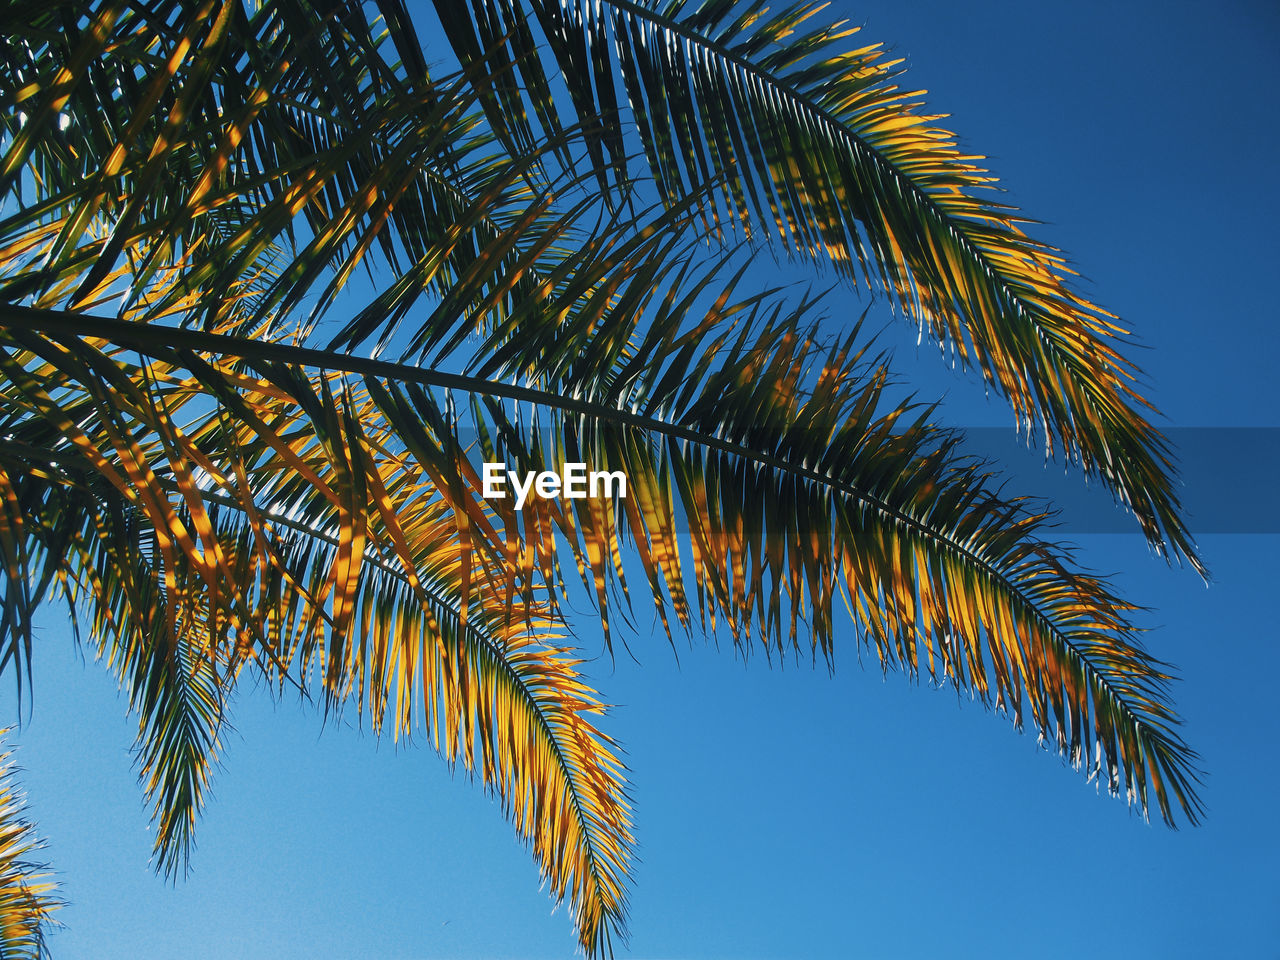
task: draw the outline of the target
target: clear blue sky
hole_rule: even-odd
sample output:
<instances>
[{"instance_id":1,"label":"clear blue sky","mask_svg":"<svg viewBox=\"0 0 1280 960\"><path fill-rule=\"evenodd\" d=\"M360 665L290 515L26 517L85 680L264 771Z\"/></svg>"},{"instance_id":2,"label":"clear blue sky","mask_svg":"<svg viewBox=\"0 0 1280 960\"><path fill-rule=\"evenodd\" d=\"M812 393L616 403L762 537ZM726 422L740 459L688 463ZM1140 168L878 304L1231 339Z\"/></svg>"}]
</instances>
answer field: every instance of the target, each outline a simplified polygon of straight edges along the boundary
<instances>
[{"instance_id":1,"label":"clear blue sky","mask_svg":"<svg viewBox=\"0 0 1280 960\"><path fill-rule=\"evenodd\" d=\"M1272 702L1280 664L1273 606L1280 540L1276 535L1201 535L1214 586L1153 559L1137 534L1077 536L1083 564L1112 574L1120 593L1151 608L1149 647L1182 671L1175 696L1208 772L1206 825L1176 833L1143 823L998 718L942 692L859 667L851 642L838 650L836 675L790 665L782 671L695 643L676 665L663 639L632 638L643 665L601 662L591 673L615 709L609 728L629 749L641 846L632 906L632 957L1276 957L1280 937L1275 759L1280 723ZM1136 329L1150 394L1173 426L1277 426L1274 282L1280 209L1272 181L1280 146L1275 119L1280 16L1273 2L1172 3L841 3L839 10L910 58L912 77L975 151L987 154L1019 205L1049 223L1042 234L1068 251L1089 279L1086 290ZM71 904L51 945L61 960L559 957L573 952L572 924L538 888L537 869L491 801L426 750L405 751L261 694L242 694L189 881L171 889L149 871L150 834L128 754L135 728L104 670L79 662L61 611L40 624L33 718L14 739L32 806ZM926 396L947 391L954 425L1010 423L1006 409L914 347L914 331L900 331L900 366ZM1256 504L1230 487L1202 493L1246 515ZM598 645L589 614L579 620L586 646ZM1242 463L1276 451L1237 450Z\"/></svg>"}]
</instances>

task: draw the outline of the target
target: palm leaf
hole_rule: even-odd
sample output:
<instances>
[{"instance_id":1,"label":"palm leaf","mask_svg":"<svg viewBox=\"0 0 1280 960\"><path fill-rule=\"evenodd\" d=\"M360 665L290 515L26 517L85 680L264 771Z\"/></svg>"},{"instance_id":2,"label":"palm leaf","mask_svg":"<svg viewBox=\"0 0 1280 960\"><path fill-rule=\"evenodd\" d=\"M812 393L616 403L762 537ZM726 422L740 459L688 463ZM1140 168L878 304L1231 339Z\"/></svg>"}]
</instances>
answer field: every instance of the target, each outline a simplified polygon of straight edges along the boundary
<instances>
[{"instance_id":1,"label":"palm leaf","mask_svg":"<svg viewBox=\"0 0 1280 960\"><path fill-rule=\"evenodd\" d=\"M31 436L43 428L45 448L10 440L3 451L10 463L51 472L50 462L82 486L92 477L121 516L91 515L93 529L63 553L71 599L88 604L103 654L120 673L141 716L140 762L159 825L156 855L167 873L185 864L195 820L216 752L226 696L247 657L273 685L319 686L331 710L351 700L378 732L388 721L396 737L424 734L445 757L479 773L533 851L556 898L570 901L584 948L599 955L623 929L626 872L632 843L623 769L612 744L590 721L603 710L561 640L546 604L528 603L493 585L492 551L479 550L474 577L458 561L456 505L434 494L435 483L421 480L368 399L276 364L261 381L189 358L204 382L180 379L165 362L134 367L80 340L59 344L9 330L28 351L3 354L6 405ZM238 418L198 413L187 430L175 424L208 393L225 400L239 390Z\"/></svg>"},{"instance_id":2,"label":"palm leaf","mask_svg":"<svg viewBox=\"0 0 1280 960\"><path fill-rule=\"evenodd\" d=\"M723 230L735 223L751 237L773 233L787 248L832 264L849 279L886 292L901 312L1006 395L1029 439L1041 429L1048 454L1056 449L1104 482L1137 517L1150 542L1201 567L1179 511L1168 445L1147 418L1150 406L1135 390L1137 369L1120 355L1124 331L1110 314L1070 289L1071 272L1060 252L1027 236L1018 210L984 196L996 181L914 99L897 85L903 71L876 44L850 50L857 27L808 25L823 7L805 2L772 11L762 3L607 0L592 5L550 0L474 0L436 3L437 13L462 63L518 73L521 83L489 83L493 96L482 101L495 131L520 147L559 130L566 112L581 126L602 185L629 179L627 136L638 133L648 170L668 204L713 185L718 199L703 209ZM551 73L561 76L569 96L557 97Z\"/></svg>"},{"instance_id":3,"label":"palm leaf","mask_svg":"<svg viewBox=\"0 0 1280 960\"><path fill-rule=\"evenodd\" d=\"M44 846L44 842L36 837L34 825L24 817L25 804L17 791L16 772L11 750L0 753L0 951L4 956L28 960L43 960L48 956L45 935L53 921L51 914L63 904L54 894L56 887L44 865L32 862L29 857Z\"/></svg>"},{"instance_id":4,"label":"palm leaf","mask_svg":"<svg viewBox=\"0 0 1280 960\"><path fill-rule=\"evenodd\" d=\"M725 623L744 647L755 636L768 652L799 644L801 616L813 649L830 658L841 596L881 662L949 682L1010 713L1018 727L1026 720L1066 758L1146 810L1153 805L1172 824L1176 808L1197 821L1195 756L1178 737L1167 694L1168 668L1142 651L1126 605L1097 578L1072 569L1069 552L1041 539L1047 516L997 494L982 467L961 457L958 440L897 408L881 415L884 375L860 376L851 341L822 350L794 315L713 337L719 309L687 341L707 344L700 356L674 339L675 323L660 316L632 352L645 361L619 364L613 377L592 382L568 377L551 390L521 392L518 398L554 412L555 447L520 442L530 429L493 402L485 408L518 471L556 470L565 462L603 464L628 476L629 498L607 506L603 523L597 501L579 501L571 517L555 502L540 501L503 517L532 541L556 525L579 553L579 563L600 598L611 575L607 547L620 537L635 542L656 600L667 595L680 621L689 623L688 580L695 584L700 623ZM688 525L688 561L672 530ZM472 389L515 398L515 392L489 383Z\"/></svg>"},{"instance_id":5,"label":"palm leaf","mask_svg":"<svg viewBox=\"0 0 1280 960\"><path fill-rule=\"evenodd\" d=\"M748 319L712 338L723 315L760 310L757 302L727 309L720 297L699 328L677 338L684 311L658 313L634 352L645 363L619 363L611 376L563 382L554 391L295 347L13 308L3 315L59 337L93 332L146 352L162 353L176 344L263 364L306 364L365 377L376 405L401 437L441 435L431 399L413 384L532 404L554 413L557 444L545 458L535 443L513 444L527 429L489 403L490 432L505 438L505 453L524 469L544 469L572 456L620 468L648 493L637 499L639 515L615 505L602 516L589 500L570 516L542 500L524 518L499 505L489 549L514 557L555 549L546 539L557 527L567 536L607 618L604 588L611 575L611 545L624 528L645 554L654 597L670 595L678 618L689 621L679 551L670 534L683 517L690 525L691 572L703 618L727 623L738 641L749 643L755 619L764 646L782 648L784 620L789 644L797 643L799 616L806 616L814 648L830 655L835 606L842 595L880 659L956 683L1023 722L1028 704L1033 726L1077 766L1096 749L1091 769L1145 811L1152 800L1171 824L1176 803L1193 823L1199 815L1193 754L1177 736L1166 693L1167 669L1138 647L1128 608L1093 577L1072 570L1065 552L1036 536L1045 518L994 494L983 471L956 458L956 441L897 410L878 416L884 376L860 377L852 339L821 352L795 316ZM475 485L474 469L436 454L417 454L424 460ZM442 472L437 489L457 486Z\"/></svg>"}]
</instances>

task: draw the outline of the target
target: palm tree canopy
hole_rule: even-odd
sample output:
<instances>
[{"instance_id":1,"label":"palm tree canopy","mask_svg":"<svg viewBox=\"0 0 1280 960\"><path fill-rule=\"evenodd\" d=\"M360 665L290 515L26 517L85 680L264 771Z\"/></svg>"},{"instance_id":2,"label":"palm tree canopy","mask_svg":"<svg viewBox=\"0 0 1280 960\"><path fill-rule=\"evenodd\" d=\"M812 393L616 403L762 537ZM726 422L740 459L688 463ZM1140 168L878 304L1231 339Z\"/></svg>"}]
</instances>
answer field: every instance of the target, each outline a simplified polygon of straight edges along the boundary
<instances>
[{"instance_id":1,"label":"palm tree canopy","mask_svg":"<svg viewBox=\"0 0 1280 960\"><path fill-rule=\"evenodd\" d=\"M1134 387L1117 320L1073 291L1063 257L1025 234L1026 219L988 195L993 179L901 88L899 66L805 4L772 13L756 3L437 3L456 69L434 70L400 2L160 0L148 3L19 0L4 13L0 256L0 550L5 568L0 667L30 683L32 610L47 599L64 599L138 712L140 774L156 820L156 862L169 875L182 872L224 730L225 705L245 673L359 713L374 730L423 739L486 783L531 849L555 897L570 902L583 949L597 957L624 931L633 837L625 770L562 619L571 566L596 601L607 646L633 612L638 578L666 632L726 629L740 648L830 654L844 622L884 665L950 682L1034 729L1065 757L1141 807L1197 820L1195 756L1177 735L1164 666L1141 649L1129 605L1046 536L1046 515L1012 498L921 405L892 399L885 358L869 355L861 321L823 321L829 298L751 286L751 260L772 242L881 297L1006 395L1020 424L1116 493L1155 545L1200 567L1179 512L1165 445ZM627 496L514 503L482 497L478 464L496 460L524 473L581 461L626 475Z\"/></svg>"}]
</instances>

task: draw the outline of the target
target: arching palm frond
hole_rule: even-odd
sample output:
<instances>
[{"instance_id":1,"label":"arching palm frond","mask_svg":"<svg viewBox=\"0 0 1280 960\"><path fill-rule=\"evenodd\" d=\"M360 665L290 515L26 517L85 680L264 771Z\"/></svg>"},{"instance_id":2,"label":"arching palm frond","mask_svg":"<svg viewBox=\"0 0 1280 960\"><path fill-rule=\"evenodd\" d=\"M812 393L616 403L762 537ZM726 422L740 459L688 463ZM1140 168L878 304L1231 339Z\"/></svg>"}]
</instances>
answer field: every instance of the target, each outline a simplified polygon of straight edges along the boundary
<instances>
[{"instance_id":1,"label":"arching palm frond","mask_svg":"<svg viewBox=\"0 0 1280 960\"><path fill-rule=\"evenodd\" d=\"M624 928L626 875L632 841L624 772L611 742L591 722L604 708L582 678L546 604L526 602L491 584L492 553L477 534L477 561L460 564L457 511L381 423L372 402L333 380L269 366L266 378L252 379L228 361L188 359L199 380L171 366L172 344L153 350L164 359L135 365L84 340L53 341L10 326L0 366L6 379L6 414L43 443L5 442L6 476L58 476L66 486L97 491L82 504L88 531L64 537L39 517L36 540L69 540L58 575L71 600L88 603L95 640L129 689L142 721L139 745L145 786L156 807L158 864L168 873L184 866L232 684L248 662L271 683L318 691L330 709L351 701L378 733L388 724L396 737L424 736L447 758L479 773L531 847L557 899L569 899L585 950L599 955ZM165 342L163 327L124 325ZM225 405L210 412L210 397Z\"/></svg>"},{"instance_id":2,"label":"arching palm frond","mask_svg":"<svg viewBox=\"0 0 1280 960\"><path fill-rule=\"evenodd\" d=\"M773 234L786 248L830 263L852 280L886 292L898 309L1009 397L1020 425L1098 478L1134 513L1151 543L1202 568L1180 513L1167 442L1147 418L1151 408L1134 387L1138 370L1119 353L1125 332L1113 316L1071 289L1071 270L1061 253L1025 234L1026 218L1014 208L984 195L996 182L916 100L919 95L899 87L903 71L876 43L853 49L857 26L813 25L824 5L806 1L774 10L759 2L504 0L442 1L435 9L463 63L519 76L520 83L493 81L482 101L494 129L519 150L571 122L580 123L603 186L630 178L630 130L638 135L648 171L669 203L713 185L717 200L705 204L706 215L727 231L736 223L750 236ZM562 79L568 96L558 96L553 76Z\"/></svg>"},{"instance_id":3,"label":"arching palm frond","mask_svg":"<svg viewBox=\"0 0 1280 960\"><path fill-rule=\"evenodd\" d=\"M983 467L964 458L959 440L903 407L884 411L884 371L862 363L857 332L824 349L806 318L813 305L806 301L789 313L758 296L735 302L733 281L719 287L700 325L686 326L700 284L682 276L663 294L649 253L631 267L651 306L614 275L604 284L619 307L600 317L586 296L579 311L561 310L539 338L528 322L517 339L496 332L474 348L481 376L447 379L448 386L485 398L473 408L482 435L493 438L484 458L510 462L517 473L559 471L570 461L622 472L629 494L614 501L533 499L517 512L510 499L492 501L508 537L517 529L524 563L555 554L556 530L575 550L579 570L608 620L608 584L626 585L617 545L633 543L668 634L667 606L686 627L693 621L692 586L701 628L724 622L744 647L755 637L767 651L800 645L802 617L813 650L831 657L841 596L881 662L942 678L1011 713L1018 727L1029 712L1033 726L1070 761L1173 823L1178 811L1197 821L1195 754L1180 740L1167 694L1167 668L1142 651L1125 605L1099 579L1071 569L1070 553L1041 538L1047 516L999 495ZM388 378L381 403L403 417L420 408ZM405 372L401 379L444 385L438 375ZM592 326L589 346L572 342L579 323ZM533 370L520 385L508 385L512 370Z\"/></svg>"},{"instance_id":4,"label":"arching palm frond","mask_svg":"<svg viewBox=\"0 0 1280 960\"><path fill-rule=\"evenodd\" d=\"M25 805L17 791L16 770L11 751L0 752L0 954L20 960L45 960L48 955L45 936L53 922L51 914L63 904L54 893L56 886L44 865L32 862L29 857L45 845L36 837L34 825L24 817Z\"/></svg>"},{"instance_id":5,"label":"arching palm frond","mask_svg":"<svg viewBox=\"0 0 1280 960\"><path fill-rule=\"evenodd\" d=\"M93 646L117 676L140 720L138 740L140 774L157 826L155 845L158 868L171 877L186 868L195 825L219 747L226 700L238 671L235 648L214 642L208 631L217 620L198 604L181 603L172 587L179 576L167 576L155 563L159 547L141 512L93 472L66 468L75 458L55 453L59 437L44 422L13 418L12 404L6 404L10 428L0 446L0 483L18 508L16 530L25 549L21 566L8 572L7 585L26 585L33 605L59 597L67 601L75 624L79 605L90 615ZM25 611L7 609L0 623L1 630L30 644L31 618Z\"/></svg>"},{"instance_id":6,"label":"arching palm frond","mask_svg":"<svg viewBox=\"0 0 1280 960\"><path fill-rule=\"evenodd\" d=\"M759 302L728 303L729 286L699 326L680 336L684 311L658 310L632 349L614 348L617 363L547 386L518 384L197 333L29 312L30 323L64 338L79 324L158 355L181 343L272 369L271 383L284 384L287 361L361 376L376 410L408 445L436 490L469 489L450 509L455 519L477 513L475 466L445 439L458 428L442 420L430 388L462 391L490 401L474 408L502 455L523 470L553 469L567 460L604 464L629 476L633 495L618 503L533 501L518 515L509 502L495 501L464 550L484 542L493 558L507 557L494 589L527 590L535 573L553 590L558 581L531 561L556 553L556 530L565 536L608 618L607 585L617 570L616 545L627 536L637 545L655 600L667 597L682 623L692 618L684 580L691 575L703 626L723 620L742 644L756 632L767 649L798 643L798 618L805 617L814 648L830 655L835 609L842 595L880 660L945 678L1010 712L1020 726L1027 705L1034 726L1077 766L1095 751L1092 767L1145 812L1152 801L1172 824L1175 806L1196 821L1194 755L1176 735L1164 668L1140 649L1125 606L1097 579L1072 570L1064 551L1037 537L1044 518L996 495L981 469L956 457L956 440L898 411L880 414L884 376L863 377L850 341L821 352L796 315L759 317ZM543 446L497 400L539 407L550 414L555 444ZM743 314L738 330L716 331L725 315ZM523 565L526 573L519 586L499 585ZM349 435L331 450L362 449ZM596 342L623 343L605 330ZM147 347L147 340L164 336L165 347ZM674 533L688 523L687 542ZM361 675L350 665L340 676Z\"/></svg>"},{"instance_id":7,"label":"arching palm frond","mask_svg":"<svg viewBox=\"0 0 1280 960\"><path fill-rule=\"evenodd\" d=\"M528 229L547 205L521 177L537 157L521 165L486 147L488 137L467 112L475 96L458 78L440 84L385 57L385 43L358 8L347 5L263 4L248 14L236 3L196 5L175 1L146 8L106 4L91 18L79 3L45 5L27 21L15 15L6 53L15 92L3 187L17 203L0 224L5 297L40 305L91 309L111 301L119 314L138 320L172 314L222 330L234 318L255 330L268 315L285 319L306 295L320 313L370 255L397 270L407 260L418 289L444 293L484 240L526 215ZM402 39L393 11L386 11L391 37ZM158 58L170 68L150 75L144 68ZM56 129L37 137L46 113ZM340 35L340 49L324 45Z\"/></svg>"}]
</instances>

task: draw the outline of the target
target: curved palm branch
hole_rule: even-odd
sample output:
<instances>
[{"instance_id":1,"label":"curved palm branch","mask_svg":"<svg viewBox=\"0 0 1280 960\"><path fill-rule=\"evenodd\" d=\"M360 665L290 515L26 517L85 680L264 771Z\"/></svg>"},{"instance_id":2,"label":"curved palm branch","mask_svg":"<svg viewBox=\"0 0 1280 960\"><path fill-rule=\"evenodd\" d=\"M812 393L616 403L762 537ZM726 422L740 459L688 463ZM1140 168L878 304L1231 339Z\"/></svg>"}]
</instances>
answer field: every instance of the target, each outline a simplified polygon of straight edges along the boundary
<instances>
[{"instance_id":1,"label":"curved palm branch","mask_svg":"<svg viewBox=\"0 0 1280 960\"><path fill-rule=\"evenodd\" d=\"M734 221L750 236L774 233L787 248L826 262L851 279L887 293L901 311L1007 396L1029 440L1039 425L1050 456L1059 443L1066 458L1102 480L1135 515L1151 543L1204 571L1180 514L1168 445L1146 417L1151 408L1133 386L1139 371L1119 353L1125 333L1111 314L1071 290L1064 256L1023 232L1028 221L1014 207L983 197L997 182L921 106L899 83L903 70L876 44L850 49L857 27L807 24L826 5L803 2L774 11L763 3L607 0L595 4L548 0L440 0L435 9L464 65L518 75L520 82L491 82L482 101L494 130L520 151L562 128L566 111L581 126L603 187L629 178L628 137L638 133L648 171L669 204L713 186L716 199L704 203L705 214L727 230ZM558 98L550 76L562 77L569 96Z\"/></svg>"},{"instance_id":2,"label":"curved palm branch","mask_svg":"<svg viewBox=\"0 0 1280 960\"><path fill-rule=\"evenodd\" d=\"M609 374L567 378L554 390L217 335L8 307L9 336L18 336L16 318L65 344L91 332L151 355L166 355L179 345L273 369L272 384L285 384L285 370L307 365L362 376L375 408L408 444L438 489L477 488L474 466L445 440L457 428L442 421L427 386L534 405L555 413L556 446L545 457L520 423L491 401L482 408L507 457L531 470L557 465L555 458L604 462L632 477L634 495L618 505L590 499L564 512L552 501L536 501L522 517L500 501L488 543L514 560L554 554L556 529L565 534L607 617L606 585L618 565L615 546L624 530L637 545L656 600L668 595L680 620L690 620L676 528L684 517L700 611L728 622L736 639L750 640L753 619L766 646L781 647L784 618L790 643L797 643L799 616L806 616L814 647L830 654L836 603L842 595L882 661L941 676L1011 712L1021 726L1026 699L1034 726L1078 767L1093 752L1092 767L1145 812L1152 797L1170 824L1175 802L1194 823L1199 815L1193 754L1178 737L1166 696L1164 667L1139 648L1125 606L1098 579L1072 571L1062 551L1036 537L1044 519L990 491L985 473L955 457L956 440L896 412L878 416L884 377L860 378L851 341L820 352L794 316L751 322L758 303L726 307L721 296L700 327L677 337L685 311L657 311L635 352L621 350ZM738 331L715 332L725 313L745 313ZM475 513L474 500L450 504L455 519ZM322 409L306 411L324 436ZM334 449L361 448L350 436Z\"/></svg>"},{"instance_id":3,"label":"curved palm branch","mask_svg":"<svg viewBox=\"0 0 1280 960\"><path fill-rule=\"evenodd\" d=\"M38 446L8 439L0 453L12 464L52 474L51 464L82 488L89 477L112 493L93 497L89 534L71 539L61 575L72 600L87 600L103 655L121 672L142 720L140 746L144 780L160 825L156 855L167 873L185 864L194 822L217 747L223 702L243 664L252 660L272 683L319 684L330 707L353 699L379 733L388 718L398 738L421 730L445 757L479 771L535 854L555 896L571 903L585 950L604 953L625 919L624 881L632 843L623 769L610 742L590 721L604 709L584 682L545 605L491 595L486 577L469 577L458 558L458 525L447 504L395 448L368 400L330 390L329 380L288 379L280 369L262 381L192 360L203 380L181 379L164 363L131 366L80 341L59 345L10 330L30 352L1 355L10 420L56 434ZM225 409L195 420L189 432L175 426L199 397L227 397L238 389L240 417L232 425ZM28 517L42 539L54 524ZM343 434L324 434L327 413ZM113 499L121 516L103 517Z\"/></svg>"},{"instance_id":4,"label":"curved palm branch","mask_svg":"<svg viewBox=\"0 0 1280 960\"><path fill-rule=\"evenodd\" d=\"M47 448L9 439L0 448L6 480L19 490L30 541L42 559L41 585L56 585L75 615L78 606L90 613L90 636L99 658L117 675L139 720L137 747L140 778L156 825L154 848L157 868L170 878L186 871L189 863L195 829L226 724L226 708L242 663L242 649L216 641L211 632L219 621L202 596L189 597L177 584L191 576L185 554L175 557L181 569L167 572L157 560L161 553L155 533L146 523L145 515L92 473L68 470L67 457L51 463Z\"/></svg>"},{"instance_id":5,"label":"curved palm branch","mask_svg":"<svg viewBox=\"0 0 1280 960\"><path fill-rule=\"evenodd\" d=\"M45 939L46 932L54 922L51 915L63 904L54 894L56 887L44 865L31 862L29 857L44 846L44 842L36 837L34 825L24 817L25 805L17 792L16 771L11 751L4 751L0 756L0 953L18 960L44 960L48 955Z\"/></svg>"}]
</instances>

